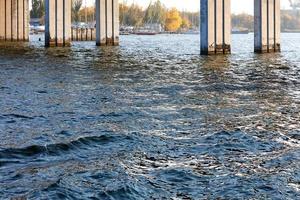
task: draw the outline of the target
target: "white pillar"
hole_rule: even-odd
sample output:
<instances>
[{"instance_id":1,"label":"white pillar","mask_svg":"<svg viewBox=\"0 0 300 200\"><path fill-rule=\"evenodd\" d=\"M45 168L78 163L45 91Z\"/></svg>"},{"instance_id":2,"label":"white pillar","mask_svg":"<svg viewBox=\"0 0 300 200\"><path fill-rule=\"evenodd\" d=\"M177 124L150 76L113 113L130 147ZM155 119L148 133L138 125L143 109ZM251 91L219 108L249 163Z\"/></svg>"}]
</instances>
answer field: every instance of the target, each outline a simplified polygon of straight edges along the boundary
<instances>
[{"instance_id":1,"label":"white pillar","mask_svg":"<svg viewBox=\"0 0 300 200\"><path fill-rule=\"evenodd\" d=\"M29 25L28 18L29 20L28 11L29 7L28 6L28 0L0 0L0 40L11 41L27 41L29 38Z\"/></svg>"},{"instance_id":2,"label":"white pillar","mask_svg":"<svg viewBox=\"0 0 300 200\"><path fill-rule=\"evenodd\" d=\"M71 42L71 13L72 1L70 0L46 0L45 3L45 7L46 11L45 16L45 46L47 47L58 46L70 46Z\"/></svg>"},{"instance_id":3,"label":"white pillar","mask_svg":"<svg viewBox=\"0 0 300 200\"><path fill-rule=\"evenodd\" d=\"M5 32L5 40L12 40L12 1L10 0L6 0L5 3L6 3L5 16L6 16L5 21L5 26L6 24L5 30L6 34Z\"/></svg>"},{"instance_id":4,"label":"white pillar","mask_svg":"<svg viewBox=\"0 0 300 200\"><path fill-rule=\"evenodd\" d=\"M98 46L113 45L118 45L119 43L119 4L118 0L96 0L96 43Z\"/></svg>"},{"instance_id":5,"label":"white pillar","mask_svg":"<svg viewBox=\"0 0 300 200\"><path fill-rule=\"evenodd\" d=\"M12 32L11 30L12 35L11 36L13 41L17 41L18 29L17 31L18 27L18 3L17 1L19 0L12 0L11 3L11 7L12 5L11 10L12 8L11 13L11 20Z\"/></svg>"},{"instance_id":6,"label":"white pillar","mask_svg":"<svg viewBox=\"0 0 300 200\"><path fill-rule=\"evenodd\" d=\"M207 55L208 54L226 54L231 52L231 0L201 0L201 27L200 25L201 31L201 54Z\"/></svg>"},{"instance_id":7,"label":"white pillar","mask_svg":"<svg viewBox=\"0 0 300 200\"><path fill-rule=\"evenodd\" d=\"M281 25L280 18L280 0L254 0L254 10L255 24L254 28L255 36L254 48L255 52L259 53L276 52L280 51L280 23Z\"/></svg>"},{"instance_id":8,"label":"white pillar","mask_svg":"<svg viewBox=\"0 0 300 200\"><path fill-rule=\"evenodd\" d=\"M5 39L5 16L6 18L5 11L5 0L0 0L0 41L6 40Z\"/></svg>"}]
</instances>

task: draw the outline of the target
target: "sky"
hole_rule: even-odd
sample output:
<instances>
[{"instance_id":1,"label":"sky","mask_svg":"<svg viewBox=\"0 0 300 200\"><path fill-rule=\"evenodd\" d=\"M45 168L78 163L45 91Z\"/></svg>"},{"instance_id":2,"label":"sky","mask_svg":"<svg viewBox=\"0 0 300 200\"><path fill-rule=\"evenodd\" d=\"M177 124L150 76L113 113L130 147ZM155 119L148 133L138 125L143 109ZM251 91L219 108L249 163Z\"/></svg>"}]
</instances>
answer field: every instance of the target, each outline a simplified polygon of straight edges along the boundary
<instances>
[{"instance_id":1,"label":"sky","mask_svg":"<svg viewBox=\"0 0 300 200\"><path fill-rule=\"evenodd\" d=\"M161 0L163 4L164 4L168 7L175 7L180 10L193 11L198 11L200 6L200 0ZM232 13L246 13L253 14L253 1L255 0L231 0L232 6ZM136 3L144 7L145 7L152 1L150 0L118 0L121 2L127 2L127 4ZM289 8L289 1L287 0L281 0L281 7L286 9ZM83 0L87 2L87 4L91 4L95 2L95 0ZM156 0L151 0L154 1Z\"/></svg>"}]
</instances>

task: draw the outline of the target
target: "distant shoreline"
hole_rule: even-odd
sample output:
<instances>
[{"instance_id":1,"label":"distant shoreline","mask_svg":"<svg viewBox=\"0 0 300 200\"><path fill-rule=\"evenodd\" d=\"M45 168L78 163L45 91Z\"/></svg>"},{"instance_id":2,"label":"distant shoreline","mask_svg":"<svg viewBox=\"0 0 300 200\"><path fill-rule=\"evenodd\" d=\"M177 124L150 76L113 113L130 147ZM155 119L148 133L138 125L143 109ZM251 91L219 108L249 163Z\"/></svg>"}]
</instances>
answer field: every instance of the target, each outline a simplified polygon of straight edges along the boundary
<instances>
[{"instance_id":1,"label":"distant shoreline","mask_svg":"<svg viewBox=\"0 0 300 200\"><path fill-rule=\"evenodd\" d=\"M300 33L300 30L283 30L282 33Z\"/></svg>"}]
</instances>

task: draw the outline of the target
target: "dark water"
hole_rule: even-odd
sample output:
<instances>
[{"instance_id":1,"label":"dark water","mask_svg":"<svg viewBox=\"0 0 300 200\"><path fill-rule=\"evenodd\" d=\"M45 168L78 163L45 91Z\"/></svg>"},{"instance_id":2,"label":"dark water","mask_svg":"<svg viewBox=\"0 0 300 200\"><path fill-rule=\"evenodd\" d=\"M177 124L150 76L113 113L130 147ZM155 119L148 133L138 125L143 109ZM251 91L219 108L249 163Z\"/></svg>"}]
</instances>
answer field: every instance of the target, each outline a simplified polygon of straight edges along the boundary
<instances>
[{"instance_id":1,"label":"dark water","mask_svg":"<svg viewBox=\"0 0 300 200\"><path fill-rule=\"evenodd\" d=\"M26 197L30 199L242 199L300 199L300 34L284 34L282 43L283 53L258 55L252 53L253 35L233 36L233 54L228 56L217 56L207 57L199 55L199 36L168 35L155 37L131 36L121 37L121 47L96 48L93 42L75 43L72 48L57 48L45 49L42 42L33 42L21 45L0 43L0 199L8 199L12 197Z\"/></svg>"}]
</instances>

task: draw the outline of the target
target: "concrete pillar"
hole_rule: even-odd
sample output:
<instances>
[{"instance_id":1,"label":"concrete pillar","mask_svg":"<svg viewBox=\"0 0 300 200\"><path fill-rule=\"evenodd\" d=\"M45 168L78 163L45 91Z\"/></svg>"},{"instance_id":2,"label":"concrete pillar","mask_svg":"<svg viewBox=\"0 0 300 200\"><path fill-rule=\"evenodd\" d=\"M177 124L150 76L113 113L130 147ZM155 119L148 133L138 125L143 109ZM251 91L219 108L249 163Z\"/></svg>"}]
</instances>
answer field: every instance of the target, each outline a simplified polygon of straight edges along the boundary
<instances>
[{"instance_id":1,"label":"concrete pillar","mask_svg":"<svg viewBox=\"0 0 300 200\"><path fill-rule=\"evenodd\" d=\"M96 43L98 46L113 45L118 45L119 43L119 4L118 0L96 0Z\"/></svg>"},{"instance_id":2,"label":"concrete pillar","mask_svg":"<svg viewBox=\"0 0 300 200\"><path fill-rule=\"evenodd\" d=\"M70 0L46 0L45 3L45 7L46 11L45 16L45 47L62 46L70 46L71 42L71 10L72 4L71 6L72 1Z\"/></svg>"},{"instance_id":3,"label":"concrete pillar","mask_svg":"<svg viewBox=\"0 0 300 200\"><path fill-rule=\"evenodd\" d=\"M5 0L0 0L0 41L6 40L5 39L5 15L6 17L5 12Z\"/></svg>"},{"instance_id":4,"label":"concrete pillar","mask_svg":"<svg viewBox=\"0 0 300 200\"><path fill-rule=\"evenodd\" d=\"M29 5L28 0L0 0L0 40L9 41L28 41L29 37L29 15L28 17L29 11Z\"/></svg>"},{"instance_id":5,"label":"concrete pillar","mask_svg":"<svg viewBox=\"0 0 300 200\"><path fill-rule=\"evenodd\" d=\"M255 37L254 48L255 52L259 53L276 52L280 52L280 23L281 25L280 18L280 0L254 0L254 13L255 17L254 36Z\"/></svg>"},{"instance_id":6,"label":"concrete pillar","mask_svg":"<svg viewBox=\"0 0 300 200\"><path fill-rule=\"evenodd\" d=\"M201 32L201 54L207 55L210 54L227 54L231 52L231 0L201 0L201 26L200 24Z\"/></svg>"}]
</instances>

